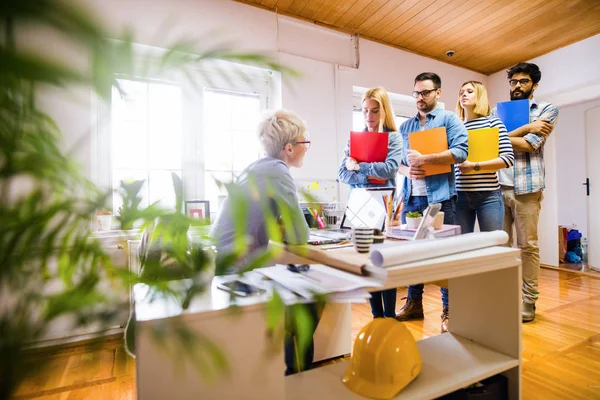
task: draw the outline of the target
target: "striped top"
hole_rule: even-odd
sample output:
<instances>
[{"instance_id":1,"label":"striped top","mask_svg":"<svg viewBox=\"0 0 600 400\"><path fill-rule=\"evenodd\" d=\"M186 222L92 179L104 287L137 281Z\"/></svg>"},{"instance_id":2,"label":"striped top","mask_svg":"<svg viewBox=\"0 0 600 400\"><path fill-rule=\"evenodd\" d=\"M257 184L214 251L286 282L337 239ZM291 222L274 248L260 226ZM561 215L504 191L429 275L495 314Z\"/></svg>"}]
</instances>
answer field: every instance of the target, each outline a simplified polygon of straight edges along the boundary
<instances>
[{"instance_id":1,"label":"striped top","mask_svg":"<svg viewBox=\"0 0 600 400\"><path fill-rule=\"evenodd\" d=\"M483 117L465 122L465 127L469 130L488 128L499 128L499 156L504 162L507 168L514 164L514 156L513 149L504 124L497 117ZM455 164L456 187L458 191L492 191L500 189L497 172L489 172L474 174L462 174Z\"/></svg>"}]
</instances>

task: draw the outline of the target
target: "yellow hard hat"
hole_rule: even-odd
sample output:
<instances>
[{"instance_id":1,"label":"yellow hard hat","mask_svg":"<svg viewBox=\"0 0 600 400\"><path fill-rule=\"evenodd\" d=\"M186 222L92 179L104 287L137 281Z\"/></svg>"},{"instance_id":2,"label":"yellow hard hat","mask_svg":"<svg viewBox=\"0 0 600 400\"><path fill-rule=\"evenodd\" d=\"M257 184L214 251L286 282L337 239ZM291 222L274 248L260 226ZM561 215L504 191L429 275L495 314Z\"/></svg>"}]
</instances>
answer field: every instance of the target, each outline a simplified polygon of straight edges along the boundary
<instances>
[{"instance_id":1,"label":"yellow hard hat","mask_svg":"<svg viewBox=\"0 0 600 400\"><path fill-rule=\"evenodd\" d=\"M391 318L377 318L362 328L356 339L350 364L346 370L342 380L346 387L359 395L379 399L390 399L396 395L414 379L418 376L422 368L422 360L416 342L408 329L400 322Z\"/></svg>"}]
</instances>

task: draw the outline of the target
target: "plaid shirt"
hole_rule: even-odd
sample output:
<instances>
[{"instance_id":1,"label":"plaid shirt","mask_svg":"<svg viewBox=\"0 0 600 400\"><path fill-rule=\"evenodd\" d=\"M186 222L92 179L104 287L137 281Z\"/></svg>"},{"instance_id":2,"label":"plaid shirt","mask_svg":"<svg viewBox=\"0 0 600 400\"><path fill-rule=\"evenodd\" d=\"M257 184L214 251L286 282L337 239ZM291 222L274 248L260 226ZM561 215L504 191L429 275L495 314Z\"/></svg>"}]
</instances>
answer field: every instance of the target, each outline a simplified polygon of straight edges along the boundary
<instances>
[{"instance_id":1,"label":"plaid shirt","mask_svg":"<svg viewBox=\"0 0 600 400\"><path fill-rule=\"evenodd\" d=\"M545 169L543 157L543 150L546 138L537 134L529 133L522 137L531 145L534 150L533 152L525 152L515 151L514 154L515 159L514 166L506 171L513 174L514 192L518 195L533 193L543 190L545 187ZM553 125L555 125L558 117L558 109L550 103L544 102L539 102L532 98L530 102L530 123L542 118L549 121ZM495 107L492 111L492 115L497 116L497 111ZM501 175L500 183L503 184Z\"/></svg>"}]
</instances>

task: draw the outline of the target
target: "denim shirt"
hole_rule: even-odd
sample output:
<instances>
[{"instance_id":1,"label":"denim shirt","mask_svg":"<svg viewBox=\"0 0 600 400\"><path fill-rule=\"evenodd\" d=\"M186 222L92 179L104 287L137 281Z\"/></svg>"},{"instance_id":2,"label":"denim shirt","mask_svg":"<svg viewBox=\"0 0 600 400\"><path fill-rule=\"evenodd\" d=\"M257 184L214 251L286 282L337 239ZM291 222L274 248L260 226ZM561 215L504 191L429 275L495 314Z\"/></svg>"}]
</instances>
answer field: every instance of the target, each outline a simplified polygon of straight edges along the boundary
<instances>
[{"instance_id":1,"label":"denim shirt","mask_svg":"<svg viewBox=\"0 0 600 400\"><path fill-rule=\"evenodd\" d=\"M410 148L408 134L414 132L441 127L445 127L446 129L449 150L454 157L456 163L461 163L466 160L468 153L468 133L463 123L455 113L438 108L434 110L426 115L426 123L422 129L420 123L418 114L414 117L406 121L401 125L399 130L402 137L403 146L402 151L402 161L404 165L409 165L407 159L407 152ZM447 200L456 195L455 177L452 167L450 173L428 176L425 177L428 203L437 203ZM405 177L403 191L405 205L408 204L412 189L410 178Z\"/></svg>"},{"instance_id":2,"label":"denim shirt","mask_svg":"<svg viewBox=\"0 0 600 400\"><path fill-rule=\"evenodd\" d=\"M396 183L395 178L401 162L402 156L402 140L400 135L396 132L391 131L388 136L388 154L384 162L360 163L360 171L350 171L345 168L346 159L349 155L349 140L345 148L343 160L338 170L338 180L349 185L352 188L379 187L396 187ZM387 180L384 184L369 183L367 177L370 176Z\"/></svg>"}]
</instances>

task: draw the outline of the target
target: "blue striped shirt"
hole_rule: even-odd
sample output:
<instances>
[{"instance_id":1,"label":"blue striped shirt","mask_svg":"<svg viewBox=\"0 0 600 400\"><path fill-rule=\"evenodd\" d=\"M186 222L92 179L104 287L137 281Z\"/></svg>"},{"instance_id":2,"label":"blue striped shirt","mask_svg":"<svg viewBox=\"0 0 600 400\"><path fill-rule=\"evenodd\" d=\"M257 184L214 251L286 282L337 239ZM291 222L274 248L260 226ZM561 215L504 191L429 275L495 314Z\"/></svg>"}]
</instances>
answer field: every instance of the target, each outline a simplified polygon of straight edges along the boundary
<instances>
[{"instance_id":1,"label":"blue striped shirt","mask_svg":"<svg viewBox=\"0 0 600 400\"><path fill-rule=\"evenodd\" d=\"M488 128L499 128L499 156L504 162L507 168L511 167L514 163L514 155L512 146L505 127L501 120L495 117L481 117L464 123L468 131L472 130ZM500 189L497 172L486 172L474 174L462 174L455 164L455 170L457 191L491 191Z\"/></svg>"}]
</instances>

